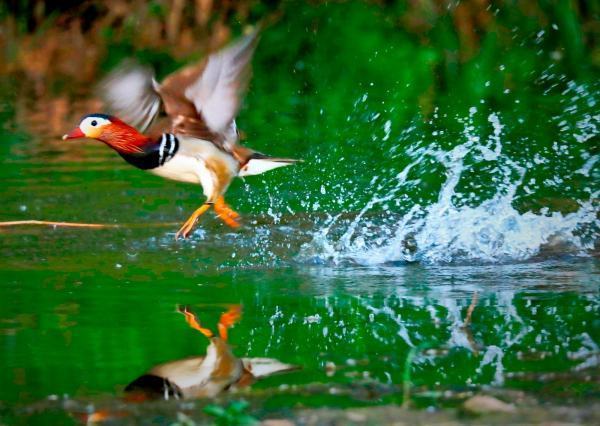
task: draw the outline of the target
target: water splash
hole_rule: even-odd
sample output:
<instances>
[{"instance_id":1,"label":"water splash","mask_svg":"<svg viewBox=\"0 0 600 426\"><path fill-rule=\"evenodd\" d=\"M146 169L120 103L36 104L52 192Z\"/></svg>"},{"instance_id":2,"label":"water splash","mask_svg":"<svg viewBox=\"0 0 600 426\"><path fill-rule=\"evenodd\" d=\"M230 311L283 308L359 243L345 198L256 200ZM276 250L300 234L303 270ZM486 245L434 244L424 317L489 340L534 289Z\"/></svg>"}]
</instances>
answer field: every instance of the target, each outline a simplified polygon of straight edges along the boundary
<instances>
[{"instance_id":1,"label":"water splash","mask_svg":"<svg viewBox=\"0 0 600 426\"><path fill-rule=\"evenodd\" d=\"M514 141L505 132L501 114L489 113L485 119L490 130L487 137L481 136L483 126L473 124L481 116L476 107L471 107L467 119L457 118L463 127L459 142L448 148L444 140L437 140L438 131L433 131L429 138L420 138L409 130L396 142L396 146L407 146L401 154L410 161L396 175L388 178L373 177L368 185L374 196L352 217L333 216L316 232L311 242L303 246L299 258L303 261L338 264L347 262L368 265L402 262L420 262L429 264L452 263L489 263L523 261L550 253L587 256L598 241L598 190L589 185L584 187L584 199L555 199L556 209L545 207L536 210L523 208L522 198L544 192L544 188L564 186L563 193L569 189L566 183L576 173L589 177L596 160L583 145L579 157L584 164L578 170L560 171L562 158L573 158L573 144L580 145L598 135L600 117L585 113L582 119L576 118L576 129L557 123L564 132L560 143L555 141L549 150L533 149L515 156L513 145L522 147L526 140ZM441 170L444 178L434 201L409 199L406 194L413 194L424 178ZM558 167L554 176L543 179L536 175L540 164L550 163ZM570 100L579 103L582 93L586 94L588 107L591 94L571 83L566 90L576 93ZM390 202L400 206L400 213L390 211ZM565 108L572 114L579 110L571 104Z\"/></svg>"}]
</instances>

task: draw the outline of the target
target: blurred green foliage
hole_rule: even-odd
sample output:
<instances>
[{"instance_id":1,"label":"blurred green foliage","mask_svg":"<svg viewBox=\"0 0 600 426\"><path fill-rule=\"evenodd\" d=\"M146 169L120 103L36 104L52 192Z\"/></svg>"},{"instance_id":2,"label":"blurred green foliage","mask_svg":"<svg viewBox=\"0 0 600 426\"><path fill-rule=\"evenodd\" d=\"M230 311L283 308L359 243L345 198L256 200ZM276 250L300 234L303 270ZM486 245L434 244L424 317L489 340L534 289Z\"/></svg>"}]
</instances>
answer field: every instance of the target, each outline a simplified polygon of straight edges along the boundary
<instances>
[{"instance_id":1,"label":"blurred green foliage","mask_svg":"<svg viewBox=\"0 0 600 426\"><path fill-rule=\"evenodd\" d=\"M337 2L288 0L284 1L244 1L222 4L200 0L189 2L179 11L174 0L117 0L110 3L87 1L10 0L0 5L0 23L7 28L0 37L6 49L10 36L17 44L19 37L44 31L50 26L66 32L76 26L94 42L105 44L103 63L113 64L124 57L135 54L156 65L164 66L165 53L181 59L181 52L192 52L185 37L188 30L196 37L196 51L205 48L207 35L227 27L239 34L243 26L261 21L274 22L278 20L288 23L288 33L279 36L280 46L292 55L310 33L352 44L361 60L374 61L381 73L395 71L400 82L423 74L423 66L435 72L436 80L423 82L435 86L436 92L451 88L461 92L466 89L478 98L485 94L478 76L487 75L502 54L506 66L511 66L516 78L526 78L533 66L545 68L551 63L573 76L589 75L591 67L598 68L598 21L600 9L597 2L566 0L533 2L521 0L505 0L500 2L429 0L419 2L354 0ZM386 38L392 52L382 51L377 55L370 48L382 38ZM334 50L328 59L335 62L339 57L335 43L321 43ZM158 27L149 39L144 33L154 21ZM168 20L175 20L178 24L173 27ZM276 23L271 31L278 31ZM395 59L402 59L401 66Z\"/></svg>"}]
</instances>

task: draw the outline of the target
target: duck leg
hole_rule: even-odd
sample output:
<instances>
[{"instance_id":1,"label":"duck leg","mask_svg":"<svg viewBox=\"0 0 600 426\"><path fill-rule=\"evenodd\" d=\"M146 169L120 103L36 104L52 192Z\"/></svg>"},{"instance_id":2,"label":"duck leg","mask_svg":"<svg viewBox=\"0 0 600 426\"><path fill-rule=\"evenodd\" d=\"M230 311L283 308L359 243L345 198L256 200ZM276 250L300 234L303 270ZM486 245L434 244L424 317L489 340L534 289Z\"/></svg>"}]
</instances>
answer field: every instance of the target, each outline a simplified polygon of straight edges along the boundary
<instances>
[{"instance_id":1,"label":"duck leg","mask_svg":"<svg viewBox=\"0 0 600 426\"><path fill-rule=\"evenodd\" d=\"M233 305L226 312L221 315L218 325L219 334L221 338L226 342L228 338L227 329L233 326L241 317L241 305Z\"/></svg>"},{"instance_id":2,"label":"duck leg","mask_svg":"<svg viewBox=\"0 0 600 426\"><path fill-rule=\"evenodd\" d=\"M221 195L217 197L217 198L214 204L214 208L217 215L224 223L233 228L236 228L240 226L239 222L236 220L239 218L239 214L229 207L225 202L224 197Z\"/></svg>"},{"instance_id":3,"label":"duck leg","mask_svg":"<svg viewBox=\"0 0 600 426\"><path fill-rule=\"evenodd\" d=\"M186 239L193 228L198 218L210 208L211 204L209 203L205 203L200 207L189 217L176 234L175 237L176 241L180 236Z\"/></svg>"}]
</instances>

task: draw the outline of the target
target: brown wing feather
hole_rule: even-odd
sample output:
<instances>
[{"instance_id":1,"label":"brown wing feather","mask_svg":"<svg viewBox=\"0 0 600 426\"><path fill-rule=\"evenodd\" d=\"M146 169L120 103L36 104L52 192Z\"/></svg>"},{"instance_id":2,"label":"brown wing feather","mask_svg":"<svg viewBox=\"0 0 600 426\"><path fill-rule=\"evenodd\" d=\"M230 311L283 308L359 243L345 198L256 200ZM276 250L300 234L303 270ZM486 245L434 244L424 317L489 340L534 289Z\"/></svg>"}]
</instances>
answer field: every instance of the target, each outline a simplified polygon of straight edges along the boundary
<instances>
[{"instance_id":1,"label":"brown wing feather","mask_svg":"<svg viewBox=\"0 0 600 426\"><path fill-rule=\"evenodd\" d=\"M237 132L234 121L251 74L250 61L256 45L258 30L250 35L196 63L168 76L156 89L162 99L165 112L172 122L171 132L196 137L210 141L223 150L231 152L237 143Z\"/></svg>"},{"instance_id":2,"label":"brown wing feather","mask_svg":"<svg viewBox=\"0 0 600 426\"><path fill-rule=\"evenodd\" d=\"M168 131L178 134L196 137L213 142L221 149L223 149L222 138L217 134L211 131L206 124L203 118L198 112L194 104L185 95L185 90L199 78L206 66L208 59L204 60L186 67L168 76L157 88L163 102L164 109L170 121L170 125L166 126L163 122L160 129L168 128Z\"/></svg>"},{"instance_id":3,"label":"brown wing feather","mask_svg":"<svg viewBox=\"0 0 600 426\"><path fill-rule=\"evenodd\" d=\"M198 79L206 67L209 58L204 58L204 59L196 63L187 66L171 74L165 78L161 84L161 88L162 88L180 96L180 97L185 98L185 90Z\"/></svg>"},{"instance_id":4,"label":"brown wing feather","mask_svg":"<svg viewBox=\"0 0 600 426\"><path fill-rule=\"evenodd\" d=\"M162 105L167 115L160 117L158 113L158 106L152 114L143 111L139 111L127 106L119 107L108 101L105 102L107 109L126 122L144 132L149 137L155 139L159 138L163 133L170 133L197 137L215 143L220 149L224 149L222 142L225 139L220 135L211 131L202 118L196 111L194 105L187 99L179 96L177 92L169 89L160 88L158 93L154 92L157 100L159 96L162 101Z\"/></svg>"},{"instance_id":5,"label":"brown wing feather","mask_svg":"<svg viewBox=\"0 0 600 426\"><path fill-rule=\"evenodd\" d=\"M213 132L226 134L231 131L232 124L237 114L250 79L251 73L251 60L258 41L258 29L254 32L241 38L234 43L209 56L205 67L196 81L185 90L185 97L193 103L209 127Z\"/></svg>"},{"instance_id":6,"label":"brown wing feather","mask_svg":"<svg viewBox=\"0 0 600 426\"><path fill-rule=\"evenodd\" d=\"M255 151L251 149L238 144L234 146L231 150L232 155L233 155L242 166L246 164L250 159L255 152Z\"/></svg>"},{"instance_id":7,"label":"brown wing feather","mask_svg":"<svg viewBox=\"0 0 600 426\"><path fill-rule=\"evenodd\" d=\"M158 87L158 91L162 98L165 111L169 117L173 120L180 116L201 120L203 119L199 114L194 105L185 95L185 90L199 78L207 64L207 58L200 62L186 67L168 76Z\"/></svg>"},{"instance_id":8,"label":"brown wing feather","mask_svg":"<svg viewBox=\"0 0 600 426\"><path fill-rule=\"evenodd\" d=\"M257 43L259 29L223 49L194 64L185 67L169 76L160 85L153 80L153 73L148 69L136 64L125 64L109 75L100 87L109 107L126 121L143 131L150 126L147 134L151 137L159 137L161 133L168 132L195 137L212 142L220 149L231 153L243 163L251 155L242 148L237 149L237 130L234 121L247 88L251 73L251 59ZM168 118L159 118L160 102ZM128 96L122 96L126 90Z\"/></svg>"}]
</instances>

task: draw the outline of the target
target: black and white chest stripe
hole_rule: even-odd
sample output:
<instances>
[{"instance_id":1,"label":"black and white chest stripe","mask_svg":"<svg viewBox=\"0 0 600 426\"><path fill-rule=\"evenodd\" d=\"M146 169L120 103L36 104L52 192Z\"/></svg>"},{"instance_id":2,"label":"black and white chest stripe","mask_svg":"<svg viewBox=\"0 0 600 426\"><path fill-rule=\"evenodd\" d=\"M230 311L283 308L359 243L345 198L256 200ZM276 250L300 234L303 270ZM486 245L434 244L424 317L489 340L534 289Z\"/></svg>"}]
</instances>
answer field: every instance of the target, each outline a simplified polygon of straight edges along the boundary
<instances>
[{"instance_id":1,"label":"black and white chest stripe","mask_svg":"<svg viewBox=\"0 0 600 426\"><path fill-rule=\"evenodd\" d=\"M168 133L164 133L162 136L160 141L158 165L161 166L171 159L172 159L179 147L179 142L177 138L172 134Z\"/></svg>"},{"instance_id":2,"label":"black and white chest stripe","mask_svg":"<svg viewBox=\"0 0 600 426\"><path fill-rule=\"evenodd\" d=\"M179 148L179 141L175 135L168 133L164 133L159 140L143 153L139 154L126 154L120 153L121 157L125 159L129 163L138 168L146 170L152 169L163 166L167 162L173 158Z\"/></svg>"}]
</instances>

